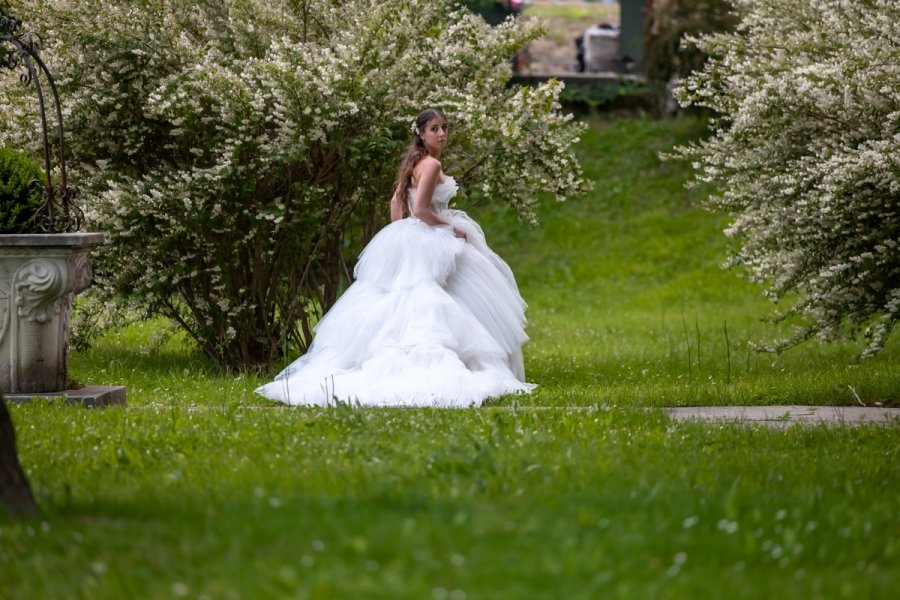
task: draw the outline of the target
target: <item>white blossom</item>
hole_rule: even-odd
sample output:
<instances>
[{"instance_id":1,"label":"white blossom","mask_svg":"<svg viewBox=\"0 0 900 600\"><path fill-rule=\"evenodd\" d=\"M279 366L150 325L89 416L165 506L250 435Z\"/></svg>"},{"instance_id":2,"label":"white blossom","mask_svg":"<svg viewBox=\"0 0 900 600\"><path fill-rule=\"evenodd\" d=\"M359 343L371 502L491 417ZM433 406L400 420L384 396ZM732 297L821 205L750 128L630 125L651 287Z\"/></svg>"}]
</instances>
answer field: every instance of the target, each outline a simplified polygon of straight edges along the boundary
<instances>
[{"instance_id":1,"label":"white blossom","mask_svg":"<svg viewBox=\"0 0 900 600\"><path fill-rule=\"evenodd\" d=\"M711 57L703 70L684 80L679 91L681 102L712 108L714 136L678 151L694 163L699 181L714 182L720 191L708 204L735 216L725 233L740 242L727 264L745 266L751 279L767 283L766 296L777 302L789 302L791 307L775 314L776 321L798 316L803 322L792 337L769 346L776 351L813 336L829 340L847 331L863 331L868 341L866 355L880 350L900 316L900 163L900 4L894 0L851 2L836 0L733 0L741 20L735 33L712 35L696 41Z\"/></svg>"}]
</instances>

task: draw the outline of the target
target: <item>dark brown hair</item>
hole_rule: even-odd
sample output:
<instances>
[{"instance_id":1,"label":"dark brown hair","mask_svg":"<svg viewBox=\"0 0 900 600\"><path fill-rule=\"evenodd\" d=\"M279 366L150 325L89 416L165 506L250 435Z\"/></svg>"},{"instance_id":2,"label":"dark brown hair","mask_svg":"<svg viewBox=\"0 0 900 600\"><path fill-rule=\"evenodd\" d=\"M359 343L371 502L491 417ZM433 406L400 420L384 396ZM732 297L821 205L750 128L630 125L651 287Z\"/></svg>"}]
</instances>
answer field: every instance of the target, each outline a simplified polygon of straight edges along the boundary
<instances>
[{"instance_id":1,"label":"dark brown hair","mask_svg":"<svg viewBox=\"0 0 900 600\"><path fill-rule=\"evenodd\" d=\"M416 118L413 138L400 163L395 189L403 206L406 206L407 197L412 181L412 176L415 165L428 154L424 141L420 134L424 132L428 122L436 118L440 118L447 122L447 116L438 109L428 108L420 113Z\"/></svg>"}]
</instances>

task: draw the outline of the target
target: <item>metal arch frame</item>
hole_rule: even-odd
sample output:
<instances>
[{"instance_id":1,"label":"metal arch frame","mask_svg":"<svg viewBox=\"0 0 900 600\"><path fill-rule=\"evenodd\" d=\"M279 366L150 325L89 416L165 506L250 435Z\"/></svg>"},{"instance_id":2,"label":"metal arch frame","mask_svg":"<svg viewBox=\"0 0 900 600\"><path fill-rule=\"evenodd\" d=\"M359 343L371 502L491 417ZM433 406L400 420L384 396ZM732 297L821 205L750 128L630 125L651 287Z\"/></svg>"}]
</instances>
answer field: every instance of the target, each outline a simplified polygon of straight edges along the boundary
<instances>
[{"instance_id":1,"label":"metal arch frame","mask_svg":"<svg viewBox=\"0 0 900 600\"><path fill-rule=\"evenodd\" d=\"M84 218L83 212L74 202L80 193L79 188L68 185L65 158L64 132L60 100L55 82L39 54L41 42L40 37L33 33L21 32L22 22L10 13L8 5L4 2L0 7L0 69L5 68L13 71L23 69L19 76L20 83L27 86L33 82L37 94L42 128L45 181L43 186L35 179L31 183L32 190L42 186L42 205L32 218L44 233L76 232L81 228ZM53 184L51 165L49 134L44 93L40 80L41 73L45 77L51 92L56 114L59 143L58 161L60 172L59 184ZM6 48L8 43L13 48Z\"/></svg>"}]
</instances>

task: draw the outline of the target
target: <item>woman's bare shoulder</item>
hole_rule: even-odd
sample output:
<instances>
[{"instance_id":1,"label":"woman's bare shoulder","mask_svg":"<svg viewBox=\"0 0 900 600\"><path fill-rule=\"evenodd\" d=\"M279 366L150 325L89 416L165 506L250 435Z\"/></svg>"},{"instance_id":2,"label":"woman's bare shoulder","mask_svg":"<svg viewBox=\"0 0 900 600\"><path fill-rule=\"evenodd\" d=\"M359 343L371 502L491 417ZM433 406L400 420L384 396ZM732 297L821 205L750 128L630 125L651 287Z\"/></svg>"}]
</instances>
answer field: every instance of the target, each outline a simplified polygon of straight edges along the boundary
<instances>
[{"instance_id":1,"label":"woman's bare shoulder","mask_svg":"<svg viewBox=\"0 0 900 600\"><path fill-rule=\"evenodd\" d=\"M433 168L441 168L441 162L437 159L432 156L428 155L423 157L420 163L429 165Z\"/></svg>"},{"instance_id":2,"label":"woman's bare shoulder","mask_svg":"<svg viewBox=\"0 0 900 600\"><path fill-rule=\"evenodd\" d=\"M439 180L442 172L442 167L440 161L430 156L426 156L417 163L413 170L412 178L414 185L425 177L429 177Z\"/></svg>"},{"instance_id":3,"label":"woman's bare shoulder","mask_svg":"<svg viewBox=\"0 0 900 600\"><path fill-rule=\"evenodd\" d=\"M435 173L440 173L442 169L440 161L430 156L426 156L419 161L415 166L414 171L421 175L428 173L430 174Z\"/></svg>"}]
</instances>

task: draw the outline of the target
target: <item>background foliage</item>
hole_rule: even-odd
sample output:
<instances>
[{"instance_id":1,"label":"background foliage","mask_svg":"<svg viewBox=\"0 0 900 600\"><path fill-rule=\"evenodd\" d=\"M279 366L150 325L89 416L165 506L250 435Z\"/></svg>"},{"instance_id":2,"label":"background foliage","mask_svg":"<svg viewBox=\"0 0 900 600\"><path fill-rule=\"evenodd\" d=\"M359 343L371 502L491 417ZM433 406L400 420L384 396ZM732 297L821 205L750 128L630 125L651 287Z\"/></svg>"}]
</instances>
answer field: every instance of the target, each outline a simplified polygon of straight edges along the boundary
<instances>
[{"instance_id":1,"label":"background foliage","mask_svg":"<svg viewBox=\"0 0 900 600\"><path fill-rule=\"evenodd\" d=\"M681 148L681 155L695 161L699 180L718 184L723 192L710 200L709 205L734 216L727 233L739 242L728 264L741 267L753 280L767 282L769 299L788 306L773 316L778 321L798 316L801 320L792 334L771 345L776 351L815 335L828 340L848 331L863 333L868 342L866 355L880 350L900 316L900 24L900 5L893 1L847 2L820 0L798 3L781 0L737 0L742 20L736 32L703 37L697 46L712 57L702 71L686 79L679 96L684 103L712 108L719 116L711 121L716 134L708 140Z\"/></svg>"},{"instance_id":2,"label":"background foliage","mask_svg":"<svg viewBox=\"0 0 900 600\"><path fill-rule=\"evenodd\" d=\"M656 88L662 109L671 101L672 88L670 83L702 68L708 56L699 46L684 43L693 36L731 30L737 22L732 3L727 0L653 0L649 5L644 23L644 64L649 83Z\"/></svg>"},{"instance_id":3,"label":"background foliage","mask_svg":"<svg viewBox=\"0 0 900 600\"><path fill-rule=\"evenodd\" d=\"M41 204L41 188L30 187L35 180L40 186L45 178L42 168L27 156L10 148L0 146L0 234L31 233L35 231L35 225L31 221Z\"/></svg>"},{"instance_id":4,"label":"background foliage","mask_svg":"<svg viewBox=\"0 0 900 600\"><path fill-rule=\"evenodd\" d=\"M525 219L532 219L536 191L543 190L563 198L586 188L570 148L580 129L558 112L559 83L551 82L538 88L508 88L510 55L540 32L534 25L507 23L493 29L451 0L250 2L197 2L184 0L108 1L98 15L86 1L47 0L19 7L18 13L48 42L44 53L61 86L75 180L84 188L91 225L109 231L111 240L97 266L98 280L110 291L178 322L210 356L230 368L265 368L290 345L295 353L309 343L312 325L349 281L352 257L386 220L398 155L410 138L410 123L423 106L440 106L450 115L455 133L444 167L458 178L471 197L510 202ZM29 116L14 88L2 93L1 141L23 143L20 132L29 130Z\"/></svg>"}]
</instances>

